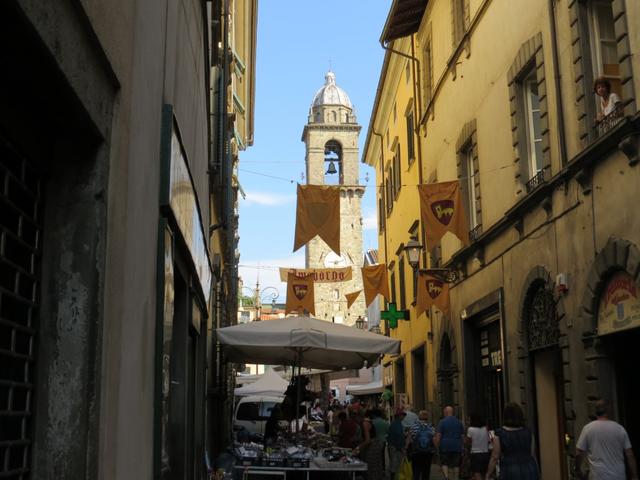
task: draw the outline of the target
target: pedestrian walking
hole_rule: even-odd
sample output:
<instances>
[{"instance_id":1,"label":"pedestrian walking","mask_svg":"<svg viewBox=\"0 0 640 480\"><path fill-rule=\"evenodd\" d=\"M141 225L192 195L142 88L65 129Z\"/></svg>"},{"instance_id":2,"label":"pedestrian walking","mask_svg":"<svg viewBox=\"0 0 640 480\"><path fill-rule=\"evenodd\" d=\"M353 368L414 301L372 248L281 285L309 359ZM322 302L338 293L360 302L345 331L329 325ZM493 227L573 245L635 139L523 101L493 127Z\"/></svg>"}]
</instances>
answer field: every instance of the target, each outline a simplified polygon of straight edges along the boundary
<instances>
[{"instance_id":1,"label":"pedestrian walking","mask_svg":"<svg viewBox=\"0 0 640 480\"><path fill-rule=\"evenodd\" d=\"M383 480L384 476L383 454L384 448L384 443L377 437L375 425L372 420L374 416L372 411L366 411L362 427L363 437L363 441L354 449L354 453L367 464L367 480Z\"/></svg>"},{"instance_id":2,"label":"pedestrian walking","mask_svg":"<svg viewBox=\"0 0 640 480\"><path fill-rule=\"evenodd\" d=\"M410 427L408 441L412 446L412 462L413 480L429 480L433 454L435 448L434 444L435 430L433 426L429 421L429 413L425 410L421 410L418 415L418 421Z\"/></svg>"},{"instance_id":3,"label":"pedestrian walking","mask_svg":"<svg viewBox=\"0 0 640 480\"><path fill-rule=\"evenodd\" d=\"M394 414L394 418L389 427L387 434L387 441L389 449L389 468L391 479L395 479L395 475L399 470L405 455L406 448L407 436L402 421L406 414L403 409L397 409Z\"/></svg>"},{"instance_id":4,"label":"pedestrian walking","mask_svg":"<svg viewBox=\"0 0 640 480\"><path fill-rule=\"evenodd\" d=\"M348 417L346 411L341 411L338 415L339 422L338 433L338 446L344 448L353 448L357 446L360 428L356 421L352 418Z\"/></svg>"},{"instance_id":5,"label":"pedestrian walking","mask_svg":"<svg viewBox=\"0 0 640 480\"><path fill-rule=\"evenodd\" d=\"M408 429L414 424L418 421L418 416L417 414L413 412L412 407L411 405L407 405L403 408L405 412L405 416L403 420L403 424L406 430L407 429Z\"/></svg>"},{"instance_id":6,"label":"pedestrian walking","mask_svg":"<svg viewBox=\"0 0 640 480\"><path fill-rule=\"evenodd\" d=\"M473 480L482 480L486 474L490 458L489 447L490 442L489 437L489 433L486 424L486 419L476 413L470 415L470 425L467 430L466 439L467 443L470 444L470 469Z\"/></svg>"},{"instance_id":7,"label":"pedestrian walking","mask_svg":"<svg viewBox=\"0 0 640 480\"><path fill-rule=\"evenodd\" d=\"M500 467L500 480L538 480L539 476L537 463L532 453L532 432L525 426L524 415L520 406L515 403L509 403L504 407L503 418L503 426L496 431L490 460L486 476L487 480L491 478L499 461Z\"/></svg>"},{"instance_id":8,"label":"pedestrian walking","mask_svg":"<svg viewBox=\"0 0 640 480\"><path fill-rule=\"evenodd\" d=\"M442 472L445 479L450 480L458 480L459 470L464 438L464 427L462 423L454 414L454 408L451 406L446 406L443 411L444 417L440 421L436 429L435 444L439 449L440 461Z\"/></svg>"},{"instance_id":9,"label":"pedestrian walking","mask_svg":"<svg viewBox=\"0 0 640 480\"><path fill-rule=\"evenodd\" d=\"M627 462L629 477L633 480L638 480L638 471L636 461L628 435L624 427L609 418L609 406L607 401L599 400L596 404L596 418L583 427L576 445L575 470L578 478L584 479L588 478L581 468L585 453L590 467L590 480L609 480L626 479L627 475L625 471L625 457Z\"/></svg>"}]
</instances>

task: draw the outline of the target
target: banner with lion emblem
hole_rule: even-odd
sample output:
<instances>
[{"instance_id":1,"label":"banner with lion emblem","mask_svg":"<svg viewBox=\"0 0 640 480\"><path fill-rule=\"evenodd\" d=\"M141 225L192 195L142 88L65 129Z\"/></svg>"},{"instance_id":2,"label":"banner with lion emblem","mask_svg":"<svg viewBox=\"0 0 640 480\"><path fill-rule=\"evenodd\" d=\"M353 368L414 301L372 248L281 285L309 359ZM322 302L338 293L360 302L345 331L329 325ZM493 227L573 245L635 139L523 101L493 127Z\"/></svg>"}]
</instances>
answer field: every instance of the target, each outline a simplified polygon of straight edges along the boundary
<instances>
[{"instance_id":1,"label":"banner with lion emblem","mask_svg":"<svg viewBox=\"0 0 640 480\"><path fill-rule=\"evenodd\" d=\"M313 275L308 275L301 278L289 272L287 284L287 293L285 310L285 314L296 312L299 314L304 314L306 309L311 315L315 315L315 309L314 288Z\"/></svg>"},{"instance_id":2,"label":"banner with lion emblem","mask_svg":"<svg viewBox=\"0 0 640 480\"><path fill-rule=\"evenodd\" d=\"M418 185L420 200L421 217L424 224L427 244L430 249L434 247L444 234L448 231L457 236L466 246L469 242L468 233L468 225L463 205L459 182L455 181Z\"/></svg>"},{"instance_id":3,"label":"banner with lion emblem","mask_svg":"<svg viewBox=\"0 0 640 480\"><path fill-rule=\"evenodd\" d=\"M446 314L449 310L449 285L445 282L427 273L422 272L419 274L418 281L416 307L418 313L424 312L432 305L436 306L440 311Z\"/></svg>"}]
</instances>

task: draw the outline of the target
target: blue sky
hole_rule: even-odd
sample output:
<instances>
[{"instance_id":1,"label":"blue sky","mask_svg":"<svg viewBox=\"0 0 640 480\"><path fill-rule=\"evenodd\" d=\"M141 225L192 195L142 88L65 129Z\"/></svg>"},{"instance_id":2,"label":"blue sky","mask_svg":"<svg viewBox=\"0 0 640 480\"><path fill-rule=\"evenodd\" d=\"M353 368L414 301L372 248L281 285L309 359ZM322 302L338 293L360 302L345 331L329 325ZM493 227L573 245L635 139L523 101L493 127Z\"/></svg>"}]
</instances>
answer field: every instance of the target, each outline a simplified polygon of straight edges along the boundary
<instances>
[{"instance_id":1,"label":"blue sky","mask_svg":"<svg viewBox=\"0 0 640 480\"><path fill-rule=\"evenodd\" d=\"M349 95L362 129L360 136L360 156L363 148L384 54L378 40L390 6L391 0L263 0L259 1L254 145L240 154L239 179L247 199L240 199L240 274L246 287L254 288L259 274L261 289L269 286L277 288L283 302L287 286L279 281L277 266L304 267L304 247L292 253L295 224L296 182L303 182L305 147L301 137L313 95L324 83L324 75L330 68L336 73L336 83ZM368 186L363 200L364 248L377 248L375 196L375 171L360 163L360 183Z\"/></svg>"}]
</instances>

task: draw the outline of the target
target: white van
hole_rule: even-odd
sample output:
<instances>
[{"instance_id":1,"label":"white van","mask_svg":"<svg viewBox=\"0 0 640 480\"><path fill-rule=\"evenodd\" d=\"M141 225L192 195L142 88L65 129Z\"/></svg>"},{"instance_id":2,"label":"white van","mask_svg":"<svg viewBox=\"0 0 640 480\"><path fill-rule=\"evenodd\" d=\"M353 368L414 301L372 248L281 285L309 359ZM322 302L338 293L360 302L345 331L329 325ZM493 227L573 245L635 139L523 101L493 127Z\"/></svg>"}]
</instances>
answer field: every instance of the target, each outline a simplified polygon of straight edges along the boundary
<instances>
[{"instance_id":1,"label":"white van","mask_svg":"<svg viewBox=\"0 0 640 480\"><path fill-rule=\"evenodd\" d=\"M263 436L266 422L270 416L273 408L276 404L282 403L284 397L270 396L246 396L239 399L236 405L234 416L234 431L237 432L244 428L251 434L259 434Z\"/></svg>"}]
</instances>

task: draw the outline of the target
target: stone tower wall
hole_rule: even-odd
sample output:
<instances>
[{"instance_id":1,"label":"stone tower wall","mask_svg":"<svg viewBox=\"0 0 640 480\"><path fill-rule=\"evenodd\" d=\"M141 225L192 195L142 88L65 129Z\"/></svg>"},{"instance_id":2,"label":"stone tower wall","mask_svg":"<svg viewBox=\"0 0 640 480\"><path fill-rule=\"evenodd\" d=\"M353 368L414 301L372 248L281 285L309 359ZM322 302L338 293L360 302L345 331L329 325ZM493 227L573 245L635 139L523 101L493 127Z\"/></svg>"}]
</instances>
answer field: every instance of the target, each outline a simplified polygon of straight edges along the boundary
<instances>
[{"instance_id":1,"label":"stone tower wall","mask_svg":"<svg viewBox=\"0 0 640 480\"><path fill-rule=\"evenodd\" d=\"M361 127L356 123L352 110L341 106L328 105L313 108L309 116L309 122L305 127L302 140L306 143L306 172L308 184L323 185L327 165L325 161L324 148L329 141L336 141L341 145L342 151L341 224L341 253L353 269L352 281L333 283L315 283L316 311L314 315L318 318L353 325L359 316L365 317L367 313L363 293L348 310L344 294L362 289L361 268L363 264L362 215L361 202L365 187L359 185L359 159L358 138ZM317 237L306 245L306 268L327 268L324 263L327 255L331 250L324 241Z\"/></svg>"}]
</instances>

